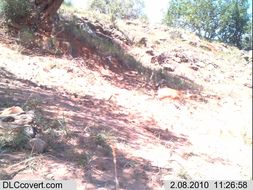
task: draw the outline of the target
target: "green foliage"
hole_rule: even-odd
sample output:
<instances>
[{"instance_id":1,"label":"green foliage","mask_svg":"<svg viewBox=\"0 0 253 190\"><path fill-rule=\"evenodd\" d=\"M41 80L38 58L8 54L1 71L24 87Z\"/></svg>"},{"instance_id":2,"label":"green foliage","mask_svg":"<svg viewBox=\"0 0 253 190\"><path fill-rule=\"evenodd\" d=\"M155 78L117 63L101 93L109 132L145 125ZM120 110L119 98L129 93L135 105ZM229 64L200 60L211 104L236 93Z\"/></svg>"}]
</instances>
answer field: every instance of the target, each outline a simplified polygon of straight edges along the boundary
<instances>
[{"instance_id":1,"label":"green foliage","mask_svg":"<svg viewBox=\"0 0 253 190\"><path fill-rule=\"evenodd\" d=\"M31 10L31 5L29 1L27 0L1 0L0 3L0 15L3 16L6 22L17 23L23 22L30 16Z\"/></svg>"},{"instance_id":2,"label":"green foliage","mask_svg":"<svg viewBox=\"0 0 253 190\"><path fill-rule=\"evenodd\" d=\"M246 32L243 36L242 41L242 48L246 50L252 50L252 19L249 23L248 21L248 24L246 28Z\"/></svg>"},{"instance_id":3,"label":"green foliage","mask_svg":"<svg viewBox=\"0 0 253 190\"><path fill-rule=\"evenodd\" d=\"M19 34L19 40L20 44L24 45L22 46L27 46L27 47L32 45L36 43L34 43L36 37L37 36L35 36L33 31L27 27L24 26L20 29Z\"/></svg>"},{"instance_id":4,"label":"green foliage","mask_svg":"<svg viewBox=\"0 0 253 190\"><path fill-rule=\"evenodd\" d=\"M219 39L223 42L231 44L236 46L240 48L242 48L242 38L243 34L245 34L249 20L249 16L247 12L248 6L248 1L246 0L229 0L225 2L221 8L220 28L219 35Z\"/></svg>"},{"instance_id":5,"label":"green foliage","mask_svg":"<svg viewBox=\"0 0 253 190\"><path fill-rule=\"evenodd\" d=\"M78 161L79 165L83 166L87 166L90 162L91 161L93 156L92 155L92 154L88 152L89 153L85 153L81 155Z\"/></svg>"},{"instance_id":6,"label":"green foliage","mask_svg":"<svg viewBox=\"0 0 253 190\"><path fill-rule=\"evenodd\" d=\"M112 153L112 149L110 143L113 139L113 137L111 133L105 131L101 131L92 135L95 141L95 144L102 147L103 148L103 152L107 155L110 155Z\"/></svg>"},{"instance_id":7,"label":"green foliage","mask_svg":"<svg viewBox=\"0 0 253 190\"><path fill-rule=\"evenodd\" d=\"M218 17L217 19L218 11L218 1L202 0L197 0L193 1L187 0L182 0L178 1L172 0L167 14L165 20L165 22L169 25L180 27L183 27L191 30L196 33L200 36L202 36L208 39L214 38L218 25Z\"/></svg>"},{"instance_id":8,"label":"green foliage","mask_svg":"<svg viewBox=\"0 0 253 190\"><path fill-rule=\"evenodd\" d=\"M64 0L63 4L66 6L70 7L71 6L72 6L71 0Z\"/></svg>"},{"instance_id":9,"label":"green foliage","mask_svg":"<svg viewBox=\"0 0 253 190\"><path fill-rule=\"evenodd\" d=\"M4 134L0 134L0 150L3 149L20 149L24 148L29 139L27 135L26 135L24 131L20 131L20 132L13 133L9 132L5 132Z\"/></svg>"},{"instance_id":10,"label":"green foliage","mask_svg":"<svg viewBox=\"0 0 253 190\"><path fill-rule=\"evenodd\" d=\"M142 0L90 0L89 5L88 4L89 9L97 11L101 13L107 14L111 15L112 18L131 19L135 19L138 18L143 17L144 13L143 15L144 1Z\"/></svg>"},{"instance_id":11,"label":"green foliage","mask_svg":"<svg viewBox=\"0 0 253 190\"><path fill-rule=\"evenodd\" d=\"M229 44L234 45L240 48L242 47L242 38L246 31L249 20L249 14L247 13L248 5L248 0L171 0L169 8L166 16L164 20L168 25L178 27L182 27L190 30L194 32L198 35L205 38L210 40L217 39L221 41Z\"/></svg>"}]
</instances>

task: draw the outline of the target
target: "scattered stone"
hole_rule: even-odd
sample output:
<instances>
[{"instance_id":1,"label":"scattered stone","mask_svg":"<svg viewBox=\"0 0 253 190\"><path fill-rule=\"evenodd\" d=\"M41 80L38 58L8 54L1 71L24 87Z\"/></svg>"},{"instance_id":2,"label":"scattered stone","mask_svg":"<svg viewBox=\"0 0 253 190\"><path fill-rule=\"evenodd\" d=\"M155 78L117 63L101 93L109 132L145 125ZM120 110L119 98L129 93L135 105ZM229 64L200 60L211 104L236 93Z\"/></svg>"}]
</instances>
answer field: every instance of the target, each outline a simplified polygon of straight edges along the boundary
<instances>
[{"instance_id":1,"label":"scattered stone","mask_svg":"<svg viewBox=\"0 0 253 190\"><path fill-rule=\"evenodd\" d=\"M157 62L157 56L155 56L151 58L151 63L153 63Z\"/></svg>"},{"instance_id":2,"label":"scattered stone","mask_svg":"<svg viewBox=\"0 0 253 190\"><path fill-rule=\"evenodd\" d=\"M172 39L181 39L182 37L182 32L177 30L176 30L169 32L171 40Z\"/></svg>"},{"instance_id":3,"label":"scattered stone","mask_svg":"<svg viewBox=\"0 0 253 190\"><path fill-rule=\"evenodd\" d=\"M245 52L244 51L242 57L248 62L252 62L252 49L251 51Z\"/></svg>"},{"instance_id":4,"label":"scattered stone","mask_svg":"<svg viewBox=\"0 0 253 190\"><path fill-rule=\"evenodd\" d=\"M196 66L197 66L201 68L203 68L207 65L203 62L202 61L198 62L197 61Z\"/></svg>"},{"instance_id":5,"label":"scattered stone","mask_svg":"<svg viewBox=\"0 0 253 190\"><path fill-rule=\"evenodd\" d=\"M153 50L149 50L147 51L146 52L146 53L152 56L154 56L155 55Z\"/></svg>"},{"instance_id":6,"label":"scattered stone","mask_svg":"<svg viewBox=\"0 0 253 190\"><path fill-rule=\"evenodd\" d=\"M23 112L20 111L24 111L17 108L16 110L16 107L11 107L14 109L7 108L9 109L4 110L0 116L0 128L5 130L21 132L24 127L30 126L34 118L34 113L33 111Z\"/></svg>"},{"instance_id":7,"label":"scattered stone","mask_svg":"<svg viewBox=\"0 0 253 190\"><path fill-rule=\"evenodd\" d=\"M180 63L181 61L182 60L178 57L174 57L172 58L175 62Z\"/></svg>"},{"instance_id":8,"label":"scattered stone","mask_svg":"<svg viewBox=\"0 0 253 190\"><path fill-rule=\"evenodd\" d=\"M248 83L243 84L245 87L252 88L252 84Z\"/></svg>"},{"instance_id":9,"label":"scattered stone","mask_svg":"<svg viewBox=\"0 0 253 190\"><path fill-rule=\"evenodd\" d=\"M199 43L197 42L190 41L189 44L195 47L198 47L199 45Z\"/></svg>"},{"instance_id":10,"label":"scattered stone","mask_svg":"<svg viewBox=\"0 0 253 190\"><path fill-rule=\"evenodd\" d=\"M166 39L158 39L162 42L166 42L168 40Z\"/></svg>"},{"instance_id":11,"label":"scattered stone","mask_svg":"<svg viewBox=\"0 0 253 190\"><path fill-rule=\"evenodd\" d=\"M198 71L200 69L196 66L190 66L191 69L195 71Z\"/></svg>"},{"instance_id":12,"label":"scattered stone","mask_svg":"<svg viewBox=\"0 0 253 190\"><path fill-rule=\"evenodd\" d=\"M54 174L48 173L50 174L48 174L44 177L48 180L54 180L55 178Z\"/></svg>"},{"instance_id":13,"label":"scattered stone","mask_svg":"<svg viewBox=\"0 0 253 190\"><path fill-rule=\"evenodd\" d=\"M168 64L164 64L163 67L166 71L173 72L175 71L176 67L175 65Z\"/></svg>"},{"instance_id":14,"label":"scattered stone","mask_svg":"<svg viewBox=\"0 0 253 190\"><path fill-rule=\"evenodd\" d=\"M217 48L214 44L208 43L203 43L205 44L201 44L200 47L205 50L214 52L218 52L219 51L218 46Z\"/></svg>"},{"instance_id":15,"label":"scattered stone","mask_svg":"<svg viewBox=\"0 0 253 190\"><path fill-rule=\"evenodd\" d=\"M164 52L157 56L153 56L151 59L151 63L156 63L156 61L159 65L168 64L166 63L171 63L171 61L173 61L177 63L187 63L194 64L201 61L203 62L204 60L199 59L199 56L195 53L190 52L186 51L184 51L181 49L177 49L170 52Z\"/></svg>"},{"instance_id":16,"label":"scattered stone","mask_svg":"<svg viewBox=\"0 0 253 190\"><path fill-rule=\"evenodd\" d=\"M148 41L146 37L143 37L138 41L137 46L142 46L147 47L147 41Z\"/></svg>"},{"instance_id":17,"label":"scattered stone","mask_svg":"<svg viewBox=\"0 0 253 190\"><path fill-rule=\"evenodd\" d=\"M157 58L157 62L160 64L162 64L166 62L166 59L169 57L164 53L160 54Z\"/></svg>"}]
</instances>

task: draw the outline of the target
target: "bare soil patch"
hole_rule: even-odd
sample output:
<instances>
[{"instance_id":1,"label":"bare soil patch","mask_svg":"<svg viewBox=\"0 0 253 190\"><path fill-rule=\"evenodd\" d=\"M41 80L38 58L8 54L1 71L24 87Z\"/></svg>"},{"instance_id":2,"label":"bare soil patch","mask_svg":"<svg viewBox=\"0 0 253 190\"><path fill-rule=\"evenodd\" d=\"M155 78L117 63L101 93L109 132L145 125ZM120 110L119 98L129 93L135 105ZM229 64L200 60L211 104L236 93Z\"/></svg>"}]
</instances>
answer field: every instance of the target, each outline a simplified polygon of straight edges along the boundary
<instances>
[{"instance_id":1,"label":"bare soil patch","mask_svg":"<svg viewBox=\"0 0 253 190\"><path fill-rule=\"evenodd\" d=\"M42 137L49 143L48 151L41 155L31 155L29 151L23 150L0 150L0 169L6 174L0 178L17 179L76 179L79 189L115 189L116 181L119 180L119 189L160 189L163 179L251 179L252 158L251 115L252 89L244 85L249 80L249 65L243 61L229 64L219 62L219 68L200 69L199 71L191 71L190 76L196 74L198 83L206 88L200 93L185 100L187 93L184 91L182 98L177 100L168 99L160 101L154 97L154 90L139 74L130 70L108 69L101 64L102 60L94 55L86 56L82 59L75 59L67 57L59 58L53 56L23 55L16 50L9 49L11 45L0 44L0 109L15 105L36 110L38 126L43 130ZM182 72L186 75L188 70L179 69L177 75ZM15 170L11 166L18 164Z\"/></svg>"}]
</instances>

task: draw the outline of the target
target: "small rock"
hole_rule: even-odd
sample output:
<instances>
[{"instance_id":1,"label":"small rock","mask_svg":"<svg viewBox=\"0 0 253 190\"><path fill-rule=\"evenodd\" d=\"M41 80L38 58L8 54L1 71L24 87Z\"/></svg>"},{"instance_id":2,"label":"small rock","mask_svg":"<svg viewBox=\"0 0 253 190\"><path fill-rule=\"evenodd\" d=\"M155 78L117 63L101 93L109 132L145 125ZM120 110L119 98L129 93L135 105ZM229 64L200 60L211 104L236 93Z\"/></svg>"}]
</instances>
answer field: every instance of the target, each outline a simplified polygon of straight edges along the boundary
<instances>
[{"instance_id":1,"label":"small rock","mask_svg":"<svg viewBox=\"0 0 253 190\"><path fill-rule=\"evenodd\" d=\"M198 71L200 69L196 66L191 66L189 67L195 71Z\"/></svg>"},{"instance_id":2,"label":"small rock","mask_svg":"<svg viewBox=\"0 0 253 190\"><path fill-rule=\"evenodd\" d=\"M147 47L147 43L148 39L146 37L142 37L138 42L137 44L138 46L142 46Z\"/></svg>"},{"instance_id":3,"label":"small rock","mask_svg":"<svg viewBox=\"0 0 253 190\"><path fill-rule=\"evenodd\" d=\"M176 67L176 66L169 64L164 64L163 67L166 71L173 72L175 71Z\"/></svg>"},{"instance_id":4,"label":"small rock","mask_svg":"<svg viewBox=\"0 0 253 190\"><path fill-rule=\"evenodd\" d=\"M54 180L55 178L55 176L54 175L50 173L51 174L48 174L44 177L48 180Z\"/></svg>"},{"instance_id":5,"label":"small rock","mask_svg":"<svg viewBox=\"0 0 253 190\"><path fill-rule=\"evenodd\" d=\"M15 118L11 116L8 116L4 118L3 117L2 122L11 122L15 121Z\"/></svg>"},{"instance_id":6,"label":"small rock","mask_svg":"<svg viewBox=\"0 0 253 190\"><path fill-rule=\"evenodd\" d=\"M151 63L156 63L157 61L157 56L153 56L151 59Z\"/></svg>"},{"instance_id":7,"label":"small rock","mask_svg":"<svg viewBox=\"0 0 253 190\"><path fill-rule=\"evenodd\" d=\"M154 56L155 55L153 50L149 50L147 51L146 52L146 53L152 56Z\"/></svg>"},{"instance_id":8,"label":"small rock","mask_svg":"<svg viewBox=\"0 0 253 190\"><path fill-rule=\"evenodd\" d=\"M180 61L182 60L178 57L174 57L172 58L173 60L174 61L178 63L182 62Z\"/></svg>"},{"instance_id":9,"label":"small rock","mask_svg":"<svg viewBox=\"0 0 253 190\"><path fill-rule=\"evenodd\" d=\"M14 107L7 108L2 111L0 115L6 116L7 115L16 114L23 113L24 112L22 108L18 106L12 106Z\"/></svg>"},{"instance_id":10,"label":"small rock","mask_svg":"<svg viewBox=\"0 0 253 190\"><path fill-rule=\"evenodd\" d=\"M196 63L196 67L197 66L201 68L203 68L207 65L203 62L200 61Z\"/></svg>"},{"instance_id":11,"label":"small rock","mask_svg":"<svg viewBox=\"0 0 253 190\"><path fill-rule=\"evenodd\" d=\"M199 43L194 41L190 41L189 44L193 46L198 47L199 45Z\"/></svg>"},{"instance_id":12,"label":"small rock","mask_svg":"<svg viewBox=\"0 0 253 190\"><path fill-rule=\"evenodd\" d=\"M30 148L34 151L33 152L39 153L43 153L46 149L47 147L47 143L39 138L34 138L30 140L29 143Z\"/></svg>"},{"instance_id":13,"label":"small rock","mask_svg":"<svg viewBox=\"0 0 253 190\"><path fill-rule=\"evenodd\" d=\"M182 32L178 30L174 30L169 32L171 40L172 39L182 39Z\"/></svg>"},{"instance_id":14,"label":"small rock","mask_svg":"<svg viewBox=\"0 0 253 190\"><path fill-rule=\"evenodd\" d=\"M243 84L245 87L252 88L252 84L248 83Z\"/></svg>"},{"instance_id":15,"label":"small rock","mask_svg":"<svg viewBox=\"0 0 253 190\"><path fill-rule=\"evenodd\" d=\"M160 64L164 64L168 58L168 54L167 56L166 53L163 53L158 56L157 57L157 62Z\"/></svg>"}]
</instances>

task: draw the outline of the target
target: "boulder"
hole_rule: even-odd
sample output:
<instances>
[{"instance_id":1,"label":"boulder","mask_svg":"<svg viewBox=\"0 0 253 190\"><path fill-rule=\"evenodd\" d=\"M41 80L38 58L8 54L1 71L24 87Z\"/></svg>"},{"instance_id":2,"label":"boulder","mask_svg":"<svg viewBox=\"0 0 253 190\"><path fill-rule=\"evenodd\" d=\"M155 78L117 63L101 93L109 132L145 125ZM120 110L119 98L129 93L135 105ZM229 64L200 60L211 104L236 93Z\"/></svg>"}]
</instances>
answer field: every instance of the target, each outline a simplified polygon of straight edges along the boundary
<instances>
[{"instance_id":1,"label":"boulder","mask_svg":"<svg viewBox=\"0 0 253 190\"><path fill-rule=\"evenodd\" d=\"M172 64L164 64L163 66L164 70L171 72L174 72L176 68L176 66Z\"/></svg>"},{"instance_id":2,"label":"boulder","mask_svg":"<svg viewBox=\"0 0 253 190\"><path fill-rule=\"evenodd\" d=\"M11 109L7 108L9 109L5 109L0 115L0 129L12 131L22 131L22 129L30 125L32 122L34 118L34 113L33 111L23 112L11 112Z\"/></svg>"},{"instance_id":3,"label":"boulder","mask_svg":"<svg viewBox=\"0 0 253 190\"><path fill-rule=\"evenodd\" d=\"M2 111L0 115L2 116L6 116L14 114L19 114L24 112L22 108L18 106L12 106L14 107L7 108Z\"/></svg>"}]
</instances>

